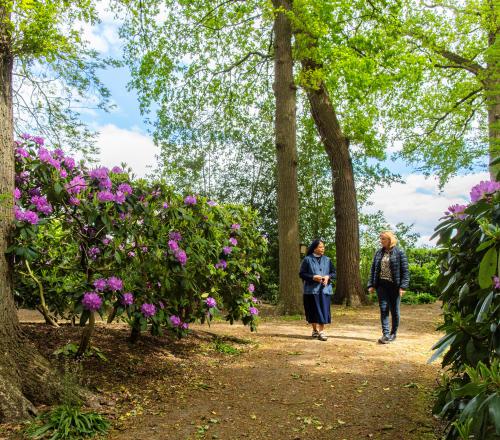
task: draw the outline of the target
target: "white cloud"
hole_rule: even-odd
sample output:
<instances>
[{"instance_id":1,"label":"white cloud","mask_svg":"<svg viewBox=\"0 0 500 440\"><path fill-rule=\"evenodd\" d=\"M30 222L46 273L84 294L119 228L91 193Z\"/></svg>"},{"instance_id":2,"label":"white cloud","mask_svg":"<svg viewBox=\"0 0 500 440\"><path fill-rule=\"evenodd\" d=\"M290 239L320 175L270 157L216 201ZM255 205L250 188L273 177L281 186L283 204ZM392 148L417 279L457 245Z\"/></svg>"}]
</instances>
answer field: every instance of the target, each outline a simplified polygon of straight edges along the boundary
<instances>
[{"instance_id":1,"label":"white cloud","mask_svg":"<svg viewBox=\"0 0 500 440\"><path fill-rule=\"evenodd\" d=\"M133 169L134 174L138 177L145 177L156 165L156 160L155 155L159 153L158 149L154 144L151 138L137 130L129 130L120 128L112 124L108 124L98 128L99 134L97 144L100 149L99 161L103 165L110 168L124 162Z\"/></svg>"},{"instance_id":2,"label":"white cloud","mask_svg":"<svg viewBox=\"0 0 500 440\"><path fill-rule=\"evenodd\" d=\"M489 180L489 175L484 172L455 177L439 192L437 179L427 178L419 174L411 174L406 177L406 184L394 184L389 187L377 188L370 199L373 204L365 209L368 214L379 210L383 211L386 219L393 226L400 222L407 224L414 224L414 230L421 234L420 245L433 244L429 239L440 219L449 206L457 203L464 204L470 201L469 194L471 187L483 180Z\"/></svg>"}]
</instances>

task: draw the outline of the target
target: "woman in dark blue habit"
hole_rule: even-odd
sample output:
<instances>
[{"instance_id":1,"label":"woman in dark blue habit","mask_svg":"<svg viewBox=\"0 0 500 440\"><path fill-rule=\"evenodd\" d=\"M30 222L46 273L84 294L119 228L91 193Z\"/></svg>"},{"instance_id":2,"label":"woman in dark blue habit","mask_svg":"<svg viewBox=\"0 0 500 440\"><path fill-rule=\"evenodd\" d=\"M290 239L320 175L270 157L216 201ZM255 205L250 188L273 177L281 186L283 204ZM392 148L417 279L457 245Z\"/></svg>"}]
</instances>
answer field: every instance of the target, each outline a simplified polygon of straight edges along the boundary
<instances>
[{"instance_id":1,"label":"woman in dark blue habit","mask_svg":"<svg viewBox=\"0 0 500 440\"><path fill-rule=\"evenodd\" d=\"M336 271L329 257L324 255L325 250L325 246L322 240L317 239L312 242L307 251L307 254L302 262L299 275L304 281L304 287L303 296L305 313L307 322L312 325L312 338L326 341L327 337L324 331L324 325L331 323L331 317L330 308L332 292L333 292L331 282L336 276Z\"/></svg>"}]
</instances>

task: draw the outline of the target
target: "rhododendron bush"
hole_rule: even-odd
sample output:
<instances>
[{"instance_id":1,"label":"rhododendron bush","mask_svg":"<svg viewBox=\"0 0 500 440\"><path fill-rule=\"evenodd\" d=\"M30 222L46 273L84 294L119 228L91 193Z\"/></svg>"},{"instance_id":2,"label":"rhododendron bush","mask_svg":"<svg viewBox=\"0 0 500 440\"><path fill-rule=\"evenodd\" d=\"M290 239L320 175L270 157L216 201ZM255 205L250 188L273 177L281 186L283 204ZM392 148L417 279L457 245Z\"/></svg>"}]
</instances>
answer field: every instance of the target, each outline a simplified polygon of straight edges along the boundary
<instances>
[{"instance_id":1,"label":"rhododendron bush","mask_svg":"<svg viewBox=\"0 0 500 440\"><path fill-rule=\"evenodd\" d=\"M444 322L440 328L447 334L435 345L434 359L444 353L442 365L448 369L435 408L441 415L451 421L446 439L469 438L488 439L500 436L500 226L500 182L486 181L474 186L471 191L471 203L467 205L454 205L449 208L446 217L437 228L438 244L444 249L440 255L441 273L438 282L442 292Z\"/></svg>"},{"instance_id":2,"label":"rhododendron bush","mask_svg":"<svg viewBox=\"0 0 500 440\"><path fill-rule=\"evenodd\" d=\"M253 292L262 272L261 262L266 250L266 242L257 228L259 219L254 211L240 205L222 205L195 194L180 195L162 183L131 179L126 171L117 167L110 170L103 167L90 168L83 163L77 164L60 149L50 150L43 145L43 139L26 136L16 144L15 238L10 250L14 256L16 294L25 304L39 308L47 319L66 317L78 318L81 324L89 323L83 343L88 344L96 313L110 321L118 318L126 320L131 326L133 339L150 324L152 334L158 334L166 327L180 335L185 334L191 322L210 320L215 309L223 309L228 321L240 320L254 329L258 313Z\"/></svg>"}]
</instances>

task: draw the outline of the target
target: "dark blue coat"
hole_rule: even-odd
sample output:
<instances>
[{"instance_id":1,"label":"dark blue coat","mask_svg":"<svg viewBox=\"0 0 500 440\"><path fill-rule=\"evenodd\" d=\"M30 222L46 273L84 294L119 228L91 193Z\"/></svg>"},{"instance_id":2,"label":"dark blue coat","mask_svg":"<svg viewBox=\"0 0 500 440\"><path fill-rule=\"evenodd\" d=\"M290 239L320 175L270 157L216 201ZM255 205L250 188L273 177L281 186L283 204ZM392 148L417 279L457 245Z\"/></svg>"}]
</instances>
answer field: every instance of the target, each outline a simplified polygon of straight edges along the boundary
<instances>
[{"instance_id":1,"label":"dark blue coat","mask_svg":"<svg viewBox=\"0 0 500 440\"><path fill-rule=\"evenodd\" d=\"M320 257L319 262L312 254L305 257L302 262L299 275L304 281L304 294L318 294L321 292L328 295L332 295L333 288L332 290L331 280L336 279L336 271L329 257L324 255ZM329 283L325 286L320 283L313 280L313 275L328 275L330 279Z\"/></svg>"},{"instance_id":2,"label":"dark blue coat","mask_svg":"<svg viewBox=\"0 0 500 440\"><path fill-rule=\"evenodd\" d=\"M409 286L409 277L408 260L403 250L395 246L390 252L390 266L393 282L400 288L406 290ZM381 264L384 249L380 248L375 254L371 268L370 279L369 277L368 288L373 287L378 287L380 278Z\"/></svg>"}]
</instances>

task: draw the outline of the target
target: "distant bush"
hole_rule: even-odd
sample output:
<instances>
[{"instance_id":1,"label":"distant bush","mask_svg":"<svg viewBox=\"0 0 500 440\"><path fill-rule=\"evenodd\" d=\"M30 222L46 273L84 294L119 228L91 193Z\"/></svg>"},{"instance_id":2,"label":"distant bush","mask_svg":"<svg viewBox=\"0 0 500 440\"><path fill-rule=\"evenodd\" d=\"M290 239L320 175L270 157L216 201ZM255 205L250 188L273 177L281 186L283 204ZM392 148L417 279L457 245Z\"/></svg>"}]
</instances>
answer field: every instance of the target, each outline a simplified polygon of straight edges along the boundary
<instances>
[{"instance_id":1,"label":"distant bush","mask_svg":"<svg viewBox=\"0 0 500 440\"><path fill-rule=\"evenodd\" d=\"M428 304L436 302L437 298L433 295L429 293L416 293L412 291L406 291L402 297L401 302L405 304Z\"/></svg>"}]
</instances>

